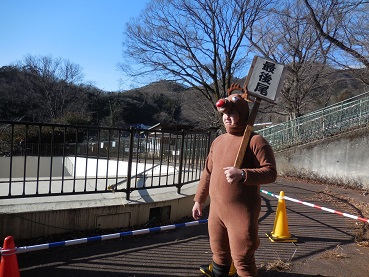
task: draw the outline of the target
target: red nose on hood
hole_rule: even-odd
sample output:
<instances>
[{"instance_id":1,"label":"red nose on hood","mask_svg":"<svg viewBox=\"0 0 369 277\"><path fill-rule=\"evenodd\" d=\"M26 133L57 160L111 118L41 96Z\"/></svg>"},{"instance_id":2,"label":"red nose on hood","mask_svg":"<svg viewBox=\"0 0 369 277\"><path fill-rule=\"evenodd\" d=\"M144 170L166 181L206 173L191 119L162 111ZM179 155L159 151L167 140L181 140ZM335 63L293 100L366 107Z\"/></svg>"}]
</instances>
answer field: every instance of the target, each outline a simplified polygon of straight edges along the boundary
<instances>
[{"instance_id":1,"label":"red nose on hood","mask_svg":"<svg viewBox=\"0 0 369 277\"><path fill-rule=\"evenodd\" d=\"M224 106L226 102L225 99L219 99L216 103L216 107L220 108Z\"/></svg>"},{"instance_id":2,"label":"red nose on hood","mask_svg":"<svg viewBox=\"0 0 369 277\"><path fill-rule=\"evenodd\" d=\"M219 99L216 103L217 110L223 113L224 113L231 109L234 105L234 103L227 98L222 98L224 99Z\"/></svg>"}]
</instances>

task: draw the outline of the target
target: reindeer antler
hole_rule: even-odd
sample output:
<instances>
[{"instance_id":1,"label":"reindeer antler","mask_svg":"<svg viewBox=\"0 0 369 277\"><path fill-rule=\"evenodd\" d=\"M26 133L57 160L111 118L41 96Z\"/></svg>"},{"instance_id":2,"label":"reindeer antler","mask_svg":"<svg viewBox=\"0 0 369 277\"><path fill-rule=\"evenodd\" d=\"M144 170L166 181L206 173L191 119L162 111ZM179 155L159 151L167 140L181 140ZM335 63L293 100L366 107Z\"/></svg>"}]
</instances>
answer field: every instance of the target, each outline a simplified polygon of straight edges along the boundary
<instances>
[{"instance_id":1,"label":"reindeer antler","mask_svg":"<svg viewBox=\"0 0 369 277\"><path fill-rule=\"evenodd\" d=\"M248 102L253 102L249 97L248 92L246 87L244 88L242 88L238 83L235 83L231 84L230 88L227 90L228 96L231 95L234 90L240 90L242 92L241 97Z\"/></svg>"}]
</instances>

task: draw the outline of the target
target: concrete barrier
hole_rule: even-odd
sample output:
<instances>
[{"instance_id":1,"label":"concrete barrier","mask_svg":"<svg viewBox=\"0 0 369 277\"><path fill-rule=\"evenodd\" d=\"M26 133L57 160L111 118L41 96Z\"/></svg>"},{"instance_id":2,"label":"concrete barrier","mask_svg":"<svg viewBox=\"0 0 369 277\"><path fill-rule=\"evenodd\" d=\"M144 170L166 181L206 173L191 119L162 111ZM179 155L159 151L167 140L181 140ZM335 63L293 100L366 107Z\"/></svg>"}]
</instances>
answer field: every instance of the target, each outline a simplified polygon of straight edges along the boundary
<instances>
[{"instance_id":1,"label":"concrete barrier","mask_svg":"<svg viewBox=\"0 0 369 277\"><path fill-rule=\"evenodd\" d=\"M0 200L0 237L12 236L17 239L26 239L76 231L82 231L100 229L122 229L137 226L141 226L153 221L176 221L186 216L191 216L194 196L198 182L192 182L181 187L181 193L177 195L177 188L173 186L135 190L130 193L130 200L126 200L126 192L109 192L88 194L30 197L6 199ZM29 156L24 163L24 157L13 157L12 166L12 194L21 195L23 191L23 178L31 179L27 183L26 192L35 193L37 184L38 193L47 193L50 188L54 191L62 191L71 192L74 188L76 191L91 190L105 188L107 182L104 177L114 177L117 173L120 178L126 178L127 172L127 162L90 159L69 157L65 157L64 164L61 157L53 157L52 164L49 157L35 157ZM177 168L164 166L152 168L152 175L159 176L166 172L169 181L174 178L174 172ZM9 157L1 157L0 164L1 172L1 178L5 180L9 177ZM96 186L94 179L91 185L87 181L87 188L84 180L73 181L73 177L84 176L86 175L96 179L97 169L100 179ZM139 187L150 187L153 178L148 177L139 179ZM5 181L0 188L0 193L5 196L8 192L9 186ZM138 172L142 172L146 169L144 164L135 164L131 167ZM52 181L52 187L49 179L61 177L63 171L66 177L62 185L61 181ZM40 163L39 175L40 179L36 182L38 163ZM116 179L112 178L107 184L116 184Z\"/></svg>"},{"instance_id":2,"label":"concrete barrier","mask_svg":"<svg viewBox=\"0 0 369 277\"><path fill-rule=\"evenodd\" d=\"M0 237L5 237L10 235L17 239L27 239L69 232L102 229L117 229L121 230L125 228L137 226L142 226L156 219L163 222L168 221L176 221L186 216L191 216L191 211L193 204L193 197L197 188L198 182L194 182L186 185L181 188L181 194L177 194L175 187L133 191L129 202L125 198L125 193L120 192L88 195L60 196L14 199L9 199L1 200L0 227Z\"/></svg>"},{"instance_id":3,"label":"concrete barrier","mask_svg":"<svg viewBox=\"0 0 369 277\"><path fill-rule=\"evenodd\" d=\"M276 152L277 168L279 175L300 177L307 178L360 188L369 189L369 128L367 127L362 129L344 133L326 138L322 140L298 146L293 147Z\"/></svg>"}]
</instances>

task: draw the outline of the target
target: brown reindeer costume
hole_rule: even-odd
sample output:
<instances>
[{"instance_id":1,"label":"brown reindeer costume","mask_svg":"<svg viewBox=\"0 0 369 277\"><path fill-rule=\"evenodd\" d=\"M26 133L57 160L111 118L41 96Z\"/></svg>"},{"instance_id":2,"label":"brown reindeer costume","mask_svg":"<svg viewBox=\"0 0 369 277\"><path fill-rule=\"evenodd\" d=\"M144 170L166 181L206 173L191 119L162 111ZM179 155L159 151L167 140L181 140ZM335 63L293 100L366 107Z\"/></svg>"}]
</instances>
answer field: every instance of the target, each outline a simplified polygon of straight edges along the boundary
<instances>
[{"instance_id":1,"label":"brown reindeer costume","mask_svg":"<svg viewBox=\"0 0 369 277\"><path fill-rule=\"evenodd\" d=\"M227 183L224 168L234 165L247 123L249 112L247 100L247 95L232 94L225 98L217 102L218 111L225 112L229 109L234 109L239 112L239 119L235 126L226 126L227 133L221 135L214 140L207 158L205 167L198 186L194 201L204 203L209 195L211 200L210 211L208 221L208 228L211 248L213 255L212 276L228 276L230 266L233 260L238 275L242 277L257 275L257 271L254 254L259 245L258 228L258 220L261 208L260 184L264 184L274 182L276 178L276 164L272 149L266 140L260 135L252 133L241 167L246 173L244 179L237 183Z\"/></svg>"}]
</instances>

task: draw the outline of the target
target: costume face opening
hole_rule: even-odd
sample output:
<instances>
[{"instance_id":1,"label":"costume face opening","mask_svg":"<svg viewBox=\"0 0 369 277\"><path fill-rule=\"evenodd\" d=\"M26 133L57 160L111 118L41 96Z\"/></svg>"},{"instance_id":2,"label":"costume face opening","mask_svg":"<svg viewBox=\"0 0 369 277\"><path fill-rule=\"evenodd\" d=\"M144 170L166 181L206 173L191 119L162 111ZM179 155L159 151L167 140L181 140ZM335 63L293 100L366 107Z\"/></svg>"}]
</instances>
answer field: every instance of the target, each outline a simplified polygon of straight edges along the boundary
<instances>
[{"instance_id":1,"label":"costume face opening","mask_svg":"<svg viewBox=\"0 0 369 277\"><path fill-rule=\"evenodd\" d=\"M247 101L239 94L230 94L227 98L221 99L216 103L217 108L219 112L225 114L232 111L238 112L239 116L239 120L233 125L225 124L225 127L228 133L236 135L243 134L246 127L249 115L249 109Z\"/></svg>"},{"instance_id":2,"label":"costume face opening","mask_svg":"<svg viewBox=\"0 0 369 277\"><path fill-rule=\"evenodd\" d=\"M228 111L223 113L222 120L223 118L223 123L225 126L228 125L236 125L239 120L239 112L237 110L233 109L229 109Z\"/></svg>"}]
</instances>

